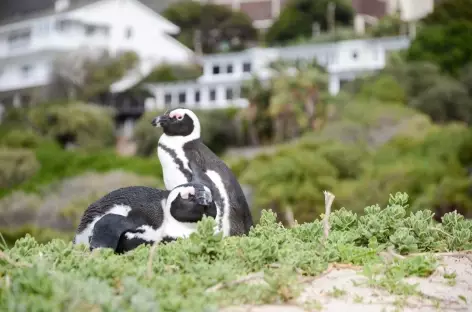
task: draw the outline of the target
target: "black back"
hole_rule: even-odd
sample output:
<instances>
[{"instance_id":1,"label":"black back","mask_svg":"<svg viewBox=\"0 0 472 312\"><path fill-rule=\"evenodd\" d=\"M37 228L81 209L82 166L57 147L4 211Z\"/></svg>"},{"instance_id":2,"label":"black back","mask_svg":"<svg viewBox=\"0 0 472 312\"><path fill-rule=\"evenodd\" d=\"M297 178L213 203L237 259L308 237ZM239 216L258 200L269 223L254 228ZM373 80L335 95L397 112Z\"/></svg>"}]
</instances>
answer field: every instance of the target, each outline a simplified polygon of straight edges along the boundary
<instances>
[{"instance_id":1,"label":"black back","mask_svg":"<svg viewBox=\"0 0 472 312\"><path fill-rule=\"evenodd\" d=\"M190 167L193 172L193 177L210 188L213 196L213 201L218 203L222 208L223 200L219 191L216 186L208 176L202 173L207 170L213 170L219 174L223 182L228 193L230 208L230 236L247 234L253 225L253 220L246 198L240 185L233 173L225 163L216 155L199 139L193 141L186 143L183 148L187 159L192 160Z\"/></svg>"},{"instance_id":2,"label":"black back","mask_svg":"<svg viewBox=\"0 0 472 312\"><path fill-rule=\"evenodd\" d=\"M93 203L86 209L78 227L77 232L83 231L96 217L104 214L116 205L122 205L129 206L131 210L128 215L128 219L134 220L157 228L161 226L163 221L163 212L161 206L161 201L169 195L170 191L142 186L132 186L118 189L109 193Z\"/></svg>"},{"instance_id":3,"label":"black back","mask_svg":"<svg viewBox=\"0 0 472 312\"><path fill-rule=\"evenodd\" d=\"M146 224L156 230L163 225L164 216L161 204L162 200L167 198L170 193L170 191L141 186L132 186L118 189L109 193L89 206L82 217L77 233L83 231L96 217L104 215L95 225L92 234L90 244L90 249L101 248L112 248L118 253L126 252L133 249L142 244L153 244L140 238L127 238L125 233L143 233L144 231L138 228ZM173 201L170 208L170 213L177 221L195 223L201 220L204 215L216 218L216 206L214 202L209 203L209 205L201 205L196 203L199 199L199 195L203 190L203 185L195 183L191 183L187 186L193 186L196 190L196 195L190 195L188 199L183 199L179 194ZM103 215L116 205L125 205L131 208L127 216L118 215L110 213ZM162 242L169 242L176 239L165 235Z\"/></svg>"}]
</instances>

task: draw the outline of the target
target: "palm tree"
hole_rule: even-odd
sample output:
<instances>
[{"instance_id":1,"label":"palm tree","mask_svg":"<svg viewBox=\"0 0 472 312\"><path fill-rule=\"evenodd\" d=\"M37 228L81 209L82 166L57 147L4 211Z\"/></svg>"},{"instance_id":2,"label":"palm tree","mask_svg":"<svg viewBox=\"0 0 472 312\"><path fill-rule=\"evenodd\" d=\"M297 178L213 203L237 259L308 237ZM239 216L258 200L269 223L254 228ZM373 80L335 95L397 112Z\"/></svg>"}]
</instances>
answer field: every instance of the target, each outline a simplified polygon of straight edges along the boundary
<instances>
[{"instance_id":1,"label":"palm tree","mask_svg":"<svg viewBox=\"0 0 472 312\"><path fill-rule=\"evenodd\" d=\"M269 113L274 119L274 128L276 135L276 141L279 141L286 137L286 130L291 132L290 138L296 137L302 127L312 130L316 130L317 108L320 104L320 96L321 90L326 89L328 80L326 74L323 69L315 64L292 64L285 62L276 62L270 67L277 72L272 82L274 92L270 104ZM284 129L284 123L288 129Z\"/></svg>"}]
</instances>

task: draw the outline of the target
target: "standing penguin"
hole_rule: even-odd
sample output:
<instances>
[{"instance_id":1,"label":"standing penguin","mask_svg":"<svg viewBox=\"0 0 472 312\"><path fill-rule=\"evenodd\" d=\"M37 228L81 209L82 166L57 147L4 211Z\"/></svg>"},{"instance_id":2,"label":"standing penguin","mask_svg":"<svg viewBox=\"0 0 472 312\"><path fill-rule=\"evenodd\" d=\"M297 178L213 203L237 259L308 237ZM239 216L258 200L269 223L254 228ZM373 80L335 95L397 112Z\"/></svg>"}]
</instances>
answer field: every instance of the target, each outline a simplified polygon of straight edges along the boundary
<instances>
[{"instance_id":1,"label":"standing penguin","mask_svg":"<svg viewBox=\"0 0 472 312\"><path fill-rule=\"evenodd\" d=\"M158 143L157 154L163 169L164 182L167 189L171 189L181 184L197 180L210 188L217 207L217 215L216 219L218 230L222 231L224 236L242 235L248 233L253 223L252 216L244 194L240 185L233 173L224 162L207 147L200 138L201 128L199 120L195 113L188 109L179 108L168 111L164 114L153 119L152 125L164 129Z\"/></svg>"},{"instance_id":2,"label":"standing penguin","mask_svg":"<svg viewBox=\"0 0 472 312\"><path fill-rule=\"evenodd\" d=\"M179 237L186 237L196 230L197 222L201 220L204 214L216 218L216 206L212 199L211 192L207 187L198 183L187 183L176 187L171 191L141 186L134 186L122 188L113 191L91 204L86 210L83 215L73 242L75 244L84 244L89 245L91 250L97 248L112 248L118 253L126 252L142 244L149 244L162 241L172 241Z\"/></svg>"}]
</instances>

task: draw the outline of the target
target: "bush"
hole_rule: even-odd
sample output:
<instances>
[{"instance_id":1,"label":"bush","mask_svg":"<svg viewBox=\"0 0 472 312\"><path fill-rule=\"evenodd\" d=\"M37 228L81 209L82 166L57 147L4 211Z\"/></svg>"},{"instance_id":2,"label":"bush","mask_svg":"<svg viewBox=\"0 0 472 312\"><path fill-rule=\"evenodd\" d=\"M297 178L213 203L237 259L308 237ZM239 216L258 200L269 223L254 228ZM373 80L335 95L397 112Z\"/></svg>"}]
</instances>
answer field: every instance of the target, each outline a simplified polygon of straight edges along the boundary
<instances>
[{"instance_id":1,"label":"bush","mask_svg":"<svg viewBox=\"0 0 472 312\"><path fill-rule=\"evenodd\" d=\"M139 157L123 157L116 155L115 150L101 149L95 152L88 152L79 150L73 151L66 151L53 144L43 144L35 150L37 160L41 166L38 172L15 187L4 188L0 188L0 198L10 193L15 190L22 190L28 192L37 192L43 187L49 184L59 181L64 178L78 175L87 171L104 172L116 169L133 172L139 175L153 176L158 178L162 178L162 169L158 159L143 159Z\"/></svg>"},{"instance_id":2,"label":"bush","mask_svg":"<svg viewBox=\"0 0 472 312\"><path fill-rule=\"evenodd\" d=\"M436 84L421 94L411 102L411 106L423 112L431 117L433 121L442 123L450 121L462 121L471 124L472 122L472 98L469 96L468 91L463 85L456 81L446 77L437 80Z\"/></svg>"},{"instance_id":3,"label":"bush","mask_svg":"<svg viewBox=\"0 0 472 312\"><path fill-rule=\"evenodd\" d=\"M230 108L231 109L203 110L193 109L199 118L201 125L201 136L204 143L215 153L220 154L224 152L227 147L240 144L241 140L241 136L237 121L235 117L238 110ZM137 154L143 156L155 155L159 138L162 133L162 130L157 129L151 125L151 120L164 111L153 111L144 114L137 123L134 133L134 138L137 143Z\"/></svg>"},{"instance_id":4,"label":"bush","mask_svg":"<svg viewBox=\"0 0 472 312\"><path fill-rule=\"evenodd\" d=\"M35 156L34 152L26 149L19 149L1 148L0 146L0 189L6 189L15 186L33 177L40 167L40 165Z\"/></svg>"},{"instance_id":5,"label":"bush","mask_svg":"<svg viewBox=\"0 0 472 312\"><path fill-rule=\"evenodd\" d=\"M416 61L420 60L432 62L439 65L441 69L445 72L455 76L459 74L461 69L468 63L472 61L472 47L462 39L470 35L472 28L472 22L469 20L459 20L453 19L445 21L443 24L434 24L425 26L418 34L413 41L408 51L408 56L409 60Z\"/></svg>"},{"instance_id":6,"label":"bush","mask_svg":"<svg viewBox=\"0 0 472 312\"><path fill-rule=\"evenodd\" d=\"M308 276L317 276L331 267L329 263L366 266L362 273L372 288L394 294L401 292L399 299L405 300L405 289L412 295L417 291L405 278L411 276L429 277L440 263L430 254L415 255L411 253L449 252L470 249L472 242L472 223L456 212L443 216L442 224L434 223L430 209L411 214L407 194L391 195L386 208L375 205L364 208L364 216L344 209L333 212L329 219L330 230L328 239L323 239L323 224L319 218L287 229L276 222L276 217L271 211L263 211L260 223L254 227L246 237L222 237L213 233L214 219L206 218L198 224L197 231L188 238L153 248L143 245L125 255L116 255L109 249L98 249L91 254L85 246L74 246L69 242L57 239L47 244L39 244L31 235L18 240L13 247L2 252L0 270L2 290L0 294L0 311L34 310L61 311L66 306L69 311L99 310L108 311L160 311L164 312L191 311L197 312L223 310L228 306L249 304L280 303L291 301L301 293L300 283ZM234 283L255 274L264 276L255 283ZM410 255L386 261L384 254L397 254Z\"/></svg>"},{"instance_id":7,"label":"bush","mask_svg":"<svg viewBox=\"0 0 472 312\"><path fill-rule=\"evenodd\" d=\"M112 113L104 108L90 104L78 103L71 103L66 105L49 105L38 107L34 107L28 114L30 120L34 127L40 131L44 136L55 140L63 147L68 143L72 143L86 149L96 149L111 146L115 143L114 130L114 123Z\"/></svg>"},{"instance_id":8,"label":"bush","mask_svg":"<svg viewBox=\"0 0 472 312\"><path fill-rule=\"evenodd\" d=\"M43 140L41 136L34 132L28 129L22 130L16 129L12 129L14 130L9 131L4 135L0 139L0 146L3 146L13 148L35 148L41 144Z\"/></svg>"},{"instance_id":9,"label":"bush","mask_svg":"<svg viewBox=\"0 0 472 312\"><path fill-rule=\"evenodd\" d=\"M144 82L154 83L163 82L170 82L182 80L192 80L196 79L202 75L203 71L201 67L197 65L187 66L189 65L178 65L162 64L155 68L143 81Z\"/></svg>"},{"instance_id":10,"label":"bush","mask_svg":"<svg viewBox=\"0 0 472 312\"><path fill-rule=\"evenodd\" d=\"M414 211L425 209L438 209L438 218L445 212L456 209L466 216L472 216L472 181L468 175L466 168L470 163L470 152L465 152L470 144L470 130L462 124L451 124L447 126L432 126L427 119L417 117L403 124L412 131L399 131L391 133L376 149L363 146L362 138L346 143L337 142L330 138L326 138L323 132L315 136L308 136L302 139L296 144L286 144L271 156L261 155L247 162L233 162L240 181L253 187L254 205L260 209L272 209L281 212L291 208L297 220L302 222L318 216L324 210L324 198L320 195L323 190L332 190L337 196L335 207L348 206L358 212L369 202L385 203L382 194L399 191L411 193L411 206Z\"/></svg>"},{"instance_id":11,"label":"bush","mask_svg":"<svg viewBox=\"0 0 472 312\"><path fill-rule=\"evenodd\" d=\"M384 74L378 76L373 79L368 80L368 83L363 83L360 92L359 96L363 97L367 99L375 99L383 102L396 103L400 103L402 104L406 102L406 96L405 91L397 80L393 76Z\"/></svg>"}]
</instances>

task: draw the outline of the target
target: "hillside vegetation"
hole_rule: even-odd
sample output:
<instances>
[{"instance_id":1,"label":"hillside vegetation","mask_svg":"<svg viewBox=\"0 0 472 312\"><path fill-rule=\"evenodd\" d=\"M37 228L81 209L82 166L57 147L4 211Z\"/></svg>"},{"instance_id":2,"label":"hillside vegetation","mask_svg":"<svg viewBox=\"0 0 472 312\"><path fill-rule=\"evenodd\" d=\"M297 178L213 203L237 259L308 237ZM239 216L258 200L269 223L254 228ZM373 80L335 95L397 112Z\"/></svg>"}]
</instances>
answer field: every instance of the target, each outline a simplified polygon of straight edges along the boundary
<instances>
[{"instance_id":1,"label":"hillside vegetation","mask_svg":"<svg viewBox=\"0 0 472 312\"><path fill-rule=\"evenodd\" d=\"M81 246L73 247L70 242L57 239L42 245L29 235L18 240L13 247L0 252L0 311L131 311L214 311L217 307L247 303L288 302L298 296L303 281L328 269L330 263L343 263L355 266L361 265L369 285L405 297L418 295L414 286L404 283L402 279L409 276L429 276L438 266L437 260L424 252L464 250L472 248L472 221L454 212L444 215L440 224L433 221L433 213L427 209L411 214L407 195L399 193L390 197L388 206L384 209L377 205L366 207L362 216L344 209L333 212L329 218L330 233L325 240L323 222L319 219L287 229L277 222L273 212L263 211L260 223L253 228L247 237L232 237L223 239L213 233L214 220L208 217L199 223L198 230L190 238L152 248L142 246L122 256L115 255L108 248L91 253ZM392 262L386 262L382 255L387 251L397 255ZM259 283L247 282L256 275L260 277ZM420 253L407 257L399 256L413 253ZM240 280L241 276L246 276L248 281Z\"/></svg>"}]
</instances>

